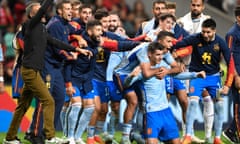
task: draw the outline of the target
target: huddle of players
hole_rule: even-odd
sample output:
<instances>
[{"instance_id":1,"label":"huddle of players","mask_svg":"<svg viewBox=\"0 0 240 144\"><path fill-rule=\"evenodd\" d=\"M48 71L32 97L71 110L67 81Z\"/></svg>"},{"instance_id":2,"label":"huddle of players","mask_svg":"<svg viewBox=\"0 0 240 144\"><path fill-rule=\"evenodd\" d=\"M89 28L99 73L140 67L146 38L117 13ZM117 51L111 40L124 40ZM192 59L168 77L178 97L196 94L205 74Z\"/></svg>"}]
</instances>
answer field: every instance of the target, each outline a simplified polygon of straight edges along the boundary
<instances>
[{"instance_id":1,"label":"huddle of players","mask_svg":"<svg viewBox=\"0 0 240 144\"><path fill-rule=\"evenodd\" d=\"M210 52L201 51L196 54L195 47L205 47L204 40L208 42L212 40L207 38L217 37L216 45L206 46L207 49L214 47L216 55L216 66L220 59L219 53L222 51L227 62L230 62L230 54L226 46L215 34L216 23L206 15L192 20L194 11L190 12L192 15L183 17L181 23L184 27L180 27L175 21L175 17L167 12L167 2L158 0L153 3L153 11L154 17L141 25L138 34L143 34L133 39L127 37L124 30L121 26L120 19L116 13L109 14L104 10L97 10L94 15L95 20L92 20L92 10L90 6L78 3L72 3L72 8L79 10L70 22L74 27L75 34L69 35L70 41L73 45L82 45L92 52L93 56L89 57L84 57L75 53L62 53L70 59L65 59L65 76L66 96L64 105L61 111L58 115L61 119L64 134L71 143L84 143L81 137L86 128L88 134L87 143L90 144L95 142L104 143L99 135L103 132L103 128L108 110L108 104L111 99L111 114L108 132L102 136L107 140L113 141L115 122L118 119L120 103L124 97L127 101L127 105L124 115L124 122L122 126L123 133L121 143L125 144L130 143L130 133L132 129L132 121L134 113L138 106L142 115L143 121L140 121L142 134L145 141L139 138L141 143L158 143L158 139L164 142L180 143L177 126L169 107L166 92L173 93L173 85L177 84L176 91L186 90L183 81L177 79L195 79L197 83L202 82L203 86L198 89L195 83L189 85L193 87L198 91L190 91L191 97L200 96L202 91L207 89L211 96L216 96L216 91L221 87L218 73L219 67L214 67L214 72L208 67L199 67L205 64L213 66ZM183 120L186 125L186 135L182 143L191 143L192 132L192 128L194 117L194 111L190 111L187 115L187 95L183 92L179 99L182 100ZM179 57L191 54L189 53L185 54L181 52L185 50L192 51L192 55L195 54L194 60L190 60L192 63L183 63L190 66L189 72L178 75L174 74L184 71L174 59L170 53L172 47L176 48L186 48L177 50L173 53ZM214 86L204 85L208 80L199 77L205 77L203 70L206 71L207 77L215 79ZM198 6L204 7L204 0L191 0L191 7ZM222 123L218 122L216 134L216 144L220 138ZM193 110L197 106L198 98L189 99ZM188 32L198 34L185 39L181 41L187 32L183 29L185 27ZM209 107L212 105L210 96L203 97ZM222 102L220 99L217 104L217 109L222 109ZM207 120L210 124L207 128L212 130L212 126L213 120ZM63 3L62 7L71 5L69 2ZM191 27L188 21L192 21L192 31L187 29ZM212 32L212 37L202 34ZM150 43L142 43L139 41L150 41L155 41ZM199 14L194 15L197 17L202 14L203 9L201 9ZM209 115L212 119L212 114L206 113L206 120ZM203 61L199 62L200 58L206 55ZM165 80L164 78L167 74L171 77ZM206 135L207 139L211 137L211 133ZM201 31L203 26L206 31ZM223 93L226 91L224 86ZM163 120L165 116L167 119ZM192 47L186 47L192 45Z\"/></svg>"}]
</instances>

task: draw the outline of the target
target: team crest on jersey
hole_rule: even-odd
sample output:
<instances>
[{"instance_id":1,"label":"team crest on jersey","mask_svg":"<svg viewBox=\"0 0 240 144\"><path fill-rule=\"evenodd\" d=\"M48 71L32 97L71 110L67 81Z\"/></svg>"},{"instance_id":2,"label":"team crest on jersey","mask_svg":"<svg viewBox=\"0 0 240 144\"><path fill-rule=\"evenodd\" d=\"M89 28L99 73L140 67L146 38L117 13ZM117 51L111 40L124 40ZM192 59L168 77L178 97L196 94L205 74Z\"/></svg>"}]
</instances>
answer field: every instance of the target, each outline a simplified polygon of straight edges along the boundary
<instances>
[{"instance_id":1,"label":"team crest on jersey","mask_svg":"<svg viewBox=\"0 0 240 144\"><path fill-rule=\"evenodd\" d=\"M189 92L192 93L193 93L195 89L193 88L195 87L190 87Z\"/></svg>"},{"instance_id":2,"label":"team crest on jersey","mask_svg":"<svg viewBox=\"0 0 240 144\"><path fill-rule=\"evenodd\" d=\"M98 47L98 49L97 47L98 53L96 57L96 62L100 63L101 62L105 62L104 49L102 47Z\"/></svg>"},{"instance_id":3,"label":"team crest on jersey","mask_svg":"<svg viewBox=\"0 0 240 144\"><path fill-rule=\"evenodd\" d=\"M213 48L215 50L213 51L217 51L216 52L220 50L219 44L215 44Z\"/></svg>"},{"instance_id":4,"label":"team crest on jersey","mask_svg":"<svg viewBox=\"0 0 240 144\"><path fill-rule=\"evenodd\" d=\"M200 43L196 46L201 47L203 46L202 43Z\"/></svg>"},{"instance_id":5,"label":"team crest on jersey","mask_svg":"<svg viewBox=\"0 0 240 144\"><path fill-rule=\"evenodd\" d=\"M51 76L52 75L48 74L46 76L46 84L47 88L51 88Z\"/></svg>"}]
</instances>

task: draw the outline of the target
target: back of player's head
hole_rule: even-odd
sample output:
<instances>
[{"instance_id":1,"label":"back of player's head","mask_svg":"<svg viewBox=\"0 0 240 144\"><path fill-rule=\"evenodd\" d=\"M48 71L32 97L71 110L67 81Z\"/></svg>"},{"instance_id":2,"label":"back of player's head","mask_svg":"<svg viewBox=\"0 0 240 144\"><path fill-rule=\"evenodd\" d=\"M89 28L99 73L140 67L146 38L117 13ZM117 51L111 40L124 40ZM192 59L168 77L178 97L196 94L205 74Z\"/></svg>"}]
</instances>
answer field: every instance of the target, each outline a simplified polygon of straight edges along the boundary
<instances>
[{"instance_id":1,"label":"back of player's head","mask_svg":"<svg viewBox=\"0 0 240 144\"><path fill-rule=\"evenodd\" d=\"M235 7L234 12L234 13L236 17L239 16L240 16L240 5L239 5Z\"/></svg>"},{"instance_id":2,"label":"back of player's head","mask_svg":"<svg viewBox=\"0 0 240 144\"><path fill-rule=\"evenodd\" d=\"M101 24L99 20L98 20L92 19L94 20L89 20L86 26L86 29L89 30L95 27L96 26L100 25L101 27Z\"/></svg>"},{"instance_id":3,"label":"back of player's head","mask_svg":"<svg viewBox=\"0 0 240 144\"><path fill-rule=\"evenodd\" d=\"M173 15L169 13L164 13L159 16L159 20L163 21L167 19L167 18L171 18L174 22L176 21L176 17Z\"/></svg>"},{"instance_id":4,"label":"back of player's head","mask_svg":"<svg viewBox=\"0 0 240 144\"><path fill-rule=\"evenodd\" d=\"M168 37L173 37L174 39L174 34L172 32L164 31L160 31L157 36L157 40L163 40L165 37L170 36Z\"/></svg>"},{"instance_id":5,"label":"back of player's head","mask_svg":"<svg viewBox=\"0 0 240 144\"><path fill-rule=\"evenodd\" d=\"M38 2L31 2L29 3L28 3L26 8L25 11L26 9L26 14L28 17L29 19L31 17L30 14L34 6L39 5L41 4Z\"/></svg>"},{"instance_id":6,"label":"back of player's head","mask_svg":"<svg viewBox=\"0 0 240 144\"><path fill-rule=\"evenodd\" d=\"M202 27L207 28L216 29L216 23L214 19L210 18L205 20L204 20L202 24Z\"/></svg>"},{"instance_id":7,"label":"back of player's head","mask_svg":"<svg viewBox=\"0 0 240 144\"><path fill-rule=\"evenodd\" d=\"M157 50L164 50L164 46L158 42L151 42L148 47L148 50L146 50L150 53L153 53Z\"/></svg>"},{"instance_id":8,"label":"back of player's head","mask_svg":"<svg viewBox=\"0 0 240 144\"><path fill-rule=\"evenodd\" d=\"M107 9L103 8L99 9L97 9L94 15L94 18L98 20L100 20L104 17L108 17L109 15L109 11L108 13Z\"/></svg>"},{"instance_id":9,"label":"back of player's head","mask_svg":"<svg viewBox=\"0 0 240 144\"><path fill-rule=\"evenodd\" d=\"M169 2L171 1L167 2L167 6L166 4L167 8L168 9L176 9L176 2Z\"/></svg>"}]
</instances>

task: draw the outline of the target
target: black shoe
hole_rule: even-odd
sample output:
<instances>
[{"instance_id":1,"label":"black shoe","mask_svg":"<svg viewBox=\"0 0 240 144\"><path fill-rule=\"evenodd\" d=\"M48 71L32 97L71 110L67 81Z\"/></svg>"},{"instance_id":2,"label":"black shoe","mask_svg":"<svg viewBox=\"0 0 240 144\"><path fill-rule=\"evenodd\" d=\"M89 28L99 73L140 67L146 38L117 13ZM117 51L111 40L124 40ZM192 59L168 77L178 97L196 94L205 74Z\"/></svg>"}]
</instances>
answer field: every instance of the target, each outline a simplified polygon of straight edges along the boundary
<instances>
[{"instance_id":1,"label":"black shoe","mask_svg":"<svg viewBox=\"0 0 240 144\"><path fill-rule=\"evenodd\" d=\"M133 135L134 133L133 128L130 132L129 138L132 143L133 143L134 139Z\"/></svg>"},{"instance_id":2,"label":"black shoe","mask_svg":"<svg viewBox=\"0 0 240 144\"><path fill-rule=\"evenodd\" d=\"M36 136L31 138L32 142L32 144L44 144L44 139L42 137Z\"/></svg>"},{"instance_id":3,"label":"black shoe","mask_svg":"<svg viewBox=\"0 0 240 144\"><path fill-rule=\"evenodd\" d=\"M237 134L233 132L229 129L228 129L224 131L223 131L222 135L229 141L232 143L236 144L240 144L240 141L237 135L235 135Z\"/></svg>"},{"instance_id":4,"label":"black shoe","mask_svg":"<svg viewBox=\"0 0 240 144\"><path fill-rule=\"evenodd\" d=\"M40 136L34 136L33 133L29 132L27 132L24 137L24 139L28 141L33 144L44 144L44 138Z\"/></svg>"},{"instance_id":5,"label":"black shoe","mask_svg":"<svg viewBox=\"0 0 240 144\"><path fill-rule=\"evenodd\" d=\"M129 137L131 142L135 141L136 142L138 143L136 144L145 144L145 140L143 139L139 133L132 131L131 130L130 135Z\"/></svg>"},{"instance_id":6,"label":"black shoe","mask_svg":"<svg viewBox=\"0 0 240 144\"><path fill-rule=\"evenodd\" d=\"M24 138L26 140L30 142L31 142L32 133L30 132L26 132Z\"/></svg>"}]
</instances>

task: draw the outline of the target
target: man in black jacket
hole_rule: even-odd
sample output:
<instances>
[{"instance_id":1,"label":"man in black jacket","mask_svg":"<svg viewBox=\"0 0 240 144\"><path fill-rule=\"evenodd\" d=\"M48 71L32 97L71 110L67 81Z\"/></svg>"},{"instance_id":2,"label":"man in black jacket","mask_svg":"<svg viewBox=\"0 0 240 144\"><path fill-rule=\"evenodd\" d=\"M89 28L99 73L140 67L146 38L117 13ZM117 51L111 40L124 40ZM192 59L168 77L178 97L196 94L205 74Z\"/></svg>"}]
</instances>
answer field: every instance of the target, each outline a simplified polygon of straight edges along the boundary
<instances>
[{"instance_id":1,"label":"man in black jacket","mask_svg":"<svg viewBox=\"0 0 240 144\"><path fill-rule=\"evenodd\" d=\"M28 109L34 96L41 101L43 107L44 125L44 132L46 136L45 143L67 143L62 140L58 138L55 138L55 131L53 122L54 120L54 101L41 77L40 73L43 68L45 51L48 43L53 44L62 49L69 51L78 51L86 55L92 55L90 51L78 48L75 48L60 41L49 36L43 23L44 19L44 15L47 9L52 2L52 0L46 0L42 3L42 7L39 3L33 3L28 6L26 10L29 19L23 26L24 44L24 52L23 61L21 69L21 73L25 84L23 88L22 94L19 100L9 129L7 133L6 138L2 144L8 144L12 143L16 144L20 144L20 140L17 138L17 134L20 123L24 115Z\"/></svg>"}]
</instances>

